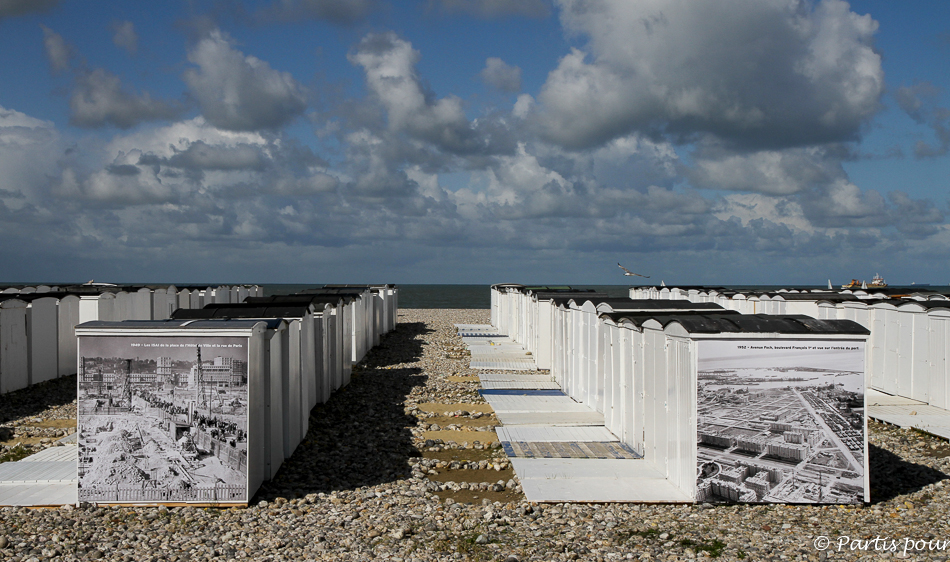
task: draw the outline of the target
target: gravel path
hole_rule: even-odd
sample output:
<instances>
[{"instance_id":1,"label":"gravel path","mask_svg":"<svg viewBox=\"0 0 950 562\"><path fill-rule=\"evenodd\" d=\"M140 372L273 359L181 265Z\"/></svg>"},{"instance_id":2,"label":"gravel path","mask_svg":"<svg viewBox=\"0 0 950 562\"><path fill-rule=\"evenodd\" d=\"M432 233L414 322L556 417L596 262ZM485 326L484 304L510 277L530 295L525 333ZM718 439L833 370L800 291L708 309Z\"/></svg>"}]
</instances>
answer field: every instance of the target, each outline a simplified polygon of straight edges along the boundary
<instances>
[{"instance_id":1,"label":"gravel path","mask_svg":"<svg viewBox=\"0 0 950 562\"><path fill-rule=\"evenodd\" d=\"M919 560L944 560L950 552L950 487L950 448L944 440L872 423L870 427L872 504L860 507L763 505L672 506L652 505L533 505L525 501L501 451L491 445L489 429L497 423L477 394L461 341L454 334L453 323L488 323L488 310L403 310L397 330L384 338L355 372L351 385L312 412L311 431L272 483L266 483L248 509L118 508L0 509L0 560L243 560L501 560L688 560L700 558L727 560L878 560L892 557ZM58 416L75 417L74 379L48 386L66 390L39 393L32 389L0 398L1 424L26 434ZM901 554L909 539L911 548L940 548ZM830 541L826 551L815 548L822 536Z\"/></svg>"}]
</instances>

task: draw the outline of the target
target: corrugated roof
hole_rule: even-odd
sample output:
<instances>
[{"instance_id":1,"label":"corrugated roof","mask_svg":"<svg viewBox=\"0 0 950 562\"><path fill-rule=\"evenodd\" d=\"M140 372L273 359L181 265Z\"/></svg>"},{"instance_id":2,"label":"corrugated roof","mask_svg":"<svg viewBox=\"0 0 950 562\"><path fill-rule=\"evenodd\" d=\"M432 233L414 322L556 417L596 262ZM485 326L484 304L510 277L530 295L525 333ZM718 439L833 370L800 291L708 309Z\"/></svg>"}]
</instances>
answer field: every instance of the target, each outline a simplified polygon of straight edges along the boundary
<instances>
[{"instance_id":1,"label":"corrugated roof","mask_svg":"<svg viewBox=\"0 0 950 562\"><path fill-rule=\"evenodd\" d=\"M130 320L117 322L113 321L91 321L80 324L76 328L97 329L115 328L130 329L170 329L193 330L224 329L249 329L262 322L272 329L279 327L283 320L276 318L271 319L247 320L213 319L201 320L179 319L157 320Z\"/></svg>"},{"instance_id":2,"label":"corrugated roof","mask_svg":"<svg viewBox=\"0 0 950 562\"><path fill-rule=\"evenodd\" d=\"M738 314L731 310L717 313L689 312L670 314L639 314L613 313L608 316L617 323L628 320L638 327L650 319L655 320L665 327L674 322L679 323L688 333L751 333L810 334L867 335L871 332L856 322L849 320L821 320L802 315Z\"/></svg>"},{"instance_id":3,"label":"corrugated roof","mask_svg":"<svg viewBox=\"0 0 950 562\"><path fill-rule=\"evenodd\" d=\"M310 312L309 306L278 305L272 306L257 306L250 304L218 304L209 305L202 309L178 309L172 313L172 319L244 318L302 318Z\"/></svg>"}]
</instances>

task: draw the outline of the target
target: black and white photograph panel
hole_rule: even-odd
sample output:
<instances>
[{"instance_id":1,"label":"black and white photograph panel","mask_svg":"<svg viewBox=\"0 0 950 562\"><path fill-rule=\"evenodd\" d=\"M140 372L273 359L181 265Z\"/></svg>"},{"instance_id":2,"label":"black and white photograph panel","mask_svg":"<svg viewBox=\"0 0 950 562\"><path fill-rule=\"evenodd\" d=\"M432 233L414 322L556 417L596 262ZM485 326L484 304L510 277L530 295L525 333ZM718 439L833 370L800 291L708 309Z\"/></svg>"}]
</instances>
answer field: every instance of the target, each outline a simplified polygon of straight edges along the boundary
<instances>
[{"instance_id":1,"label":"black and white photograph panel","mask_svg":"<svg viewBox=\"0 0 950 562\"><path fill-rule=\"evenodd\" d=\"M864 397L864 342L836 340L812 341L784 340L706 340L698 342L697 443L697 500L710 502L789 503L820 503L849 504L867 501Z\"/></svg>"},{"instance_id":2,"label":"black and white photograph panel","mask_svg":"<svg viewBox=\"0 0 950 562\"><path fill-rule=\"evenodd\" d=\"M120 336L82 336L79 341L78 411L79 469L79 500L103 503L245 503L247 499L248 338L244 337Z\"/></svg>"}]
</instances>

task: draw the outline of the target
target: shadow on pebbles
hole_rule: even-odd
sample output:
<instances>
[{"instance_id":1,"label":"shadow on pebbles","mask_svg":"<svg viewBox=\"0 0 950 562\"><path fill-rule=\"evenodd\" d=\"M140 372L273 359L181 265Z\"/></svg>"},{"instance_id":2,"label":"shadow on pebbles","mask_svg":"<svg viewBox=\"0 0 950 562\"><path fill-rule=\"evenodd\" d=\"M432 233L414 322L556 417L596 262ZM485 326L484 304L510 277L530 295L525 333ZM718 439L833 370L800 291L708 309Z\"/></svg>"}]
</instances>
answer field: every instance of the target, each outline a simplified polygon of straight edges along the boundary
<instances>
[{"instance_id":1,"label":"shadow on pebbles","mask_svg":"<svg viewBox=\"0 0 950 562\"><path fill-rule=\"evenodd\" d=\"M866 506L726 505L532 504L524 500L517 479L490 431L498 423L477 392L478 385L453 323L488 323L488 310L403 310L396 331L385 336L354 371L351 384L311 412L309 433L272 482L265 483L247 509L65 507L57 509L0 508L0 560L83 560L96 559L148 561L235 560L445 561L452 560L694 560L701 557L728 560L851 560L880 558L872 542L852 548L852 539L950 539L950 449L942 439L873 423L869 424L872 503ZM45 410L68 412L70 400L58 405L38 399L7 417L7 425L28 418L40 426ZM942 559L950 552L910 553L911 558ZM818 537L829 537L830 547L819 552L815 546Z\"/></svg>"}]
</instances>

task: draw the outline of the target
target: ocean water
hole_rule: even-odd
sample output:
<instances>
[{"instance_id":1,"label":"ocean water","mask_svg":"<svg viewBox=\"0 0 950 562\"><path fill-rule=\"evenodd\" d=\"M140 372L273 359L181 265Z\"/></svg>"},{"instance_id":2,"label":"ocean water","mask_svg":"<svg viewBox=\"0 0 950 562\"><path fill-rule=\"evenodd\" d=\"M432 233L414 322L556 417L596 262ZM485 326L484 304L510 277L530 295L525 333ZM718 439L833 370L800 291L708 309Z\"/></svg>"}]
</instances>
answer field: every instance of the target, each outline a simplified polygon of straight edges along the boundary
<instances>
[{"instance_id":1,"label":"ocean water","mask_svg":"<svg viewBox=\"0 0 950 562\"><path fill-rule=\"evenodd\" d=\"M410 284L408 285L397 285L398 289L399 307L405 309L490 309L490 285L426 285ZM271 285L262 285L264 296L291 294L305 289L322 287L322 284L307 285L273 284ZM612 297L627 297L629 285L570 285L575 288L592 289L607 294Z\"/></svg>"}]
</instances>

